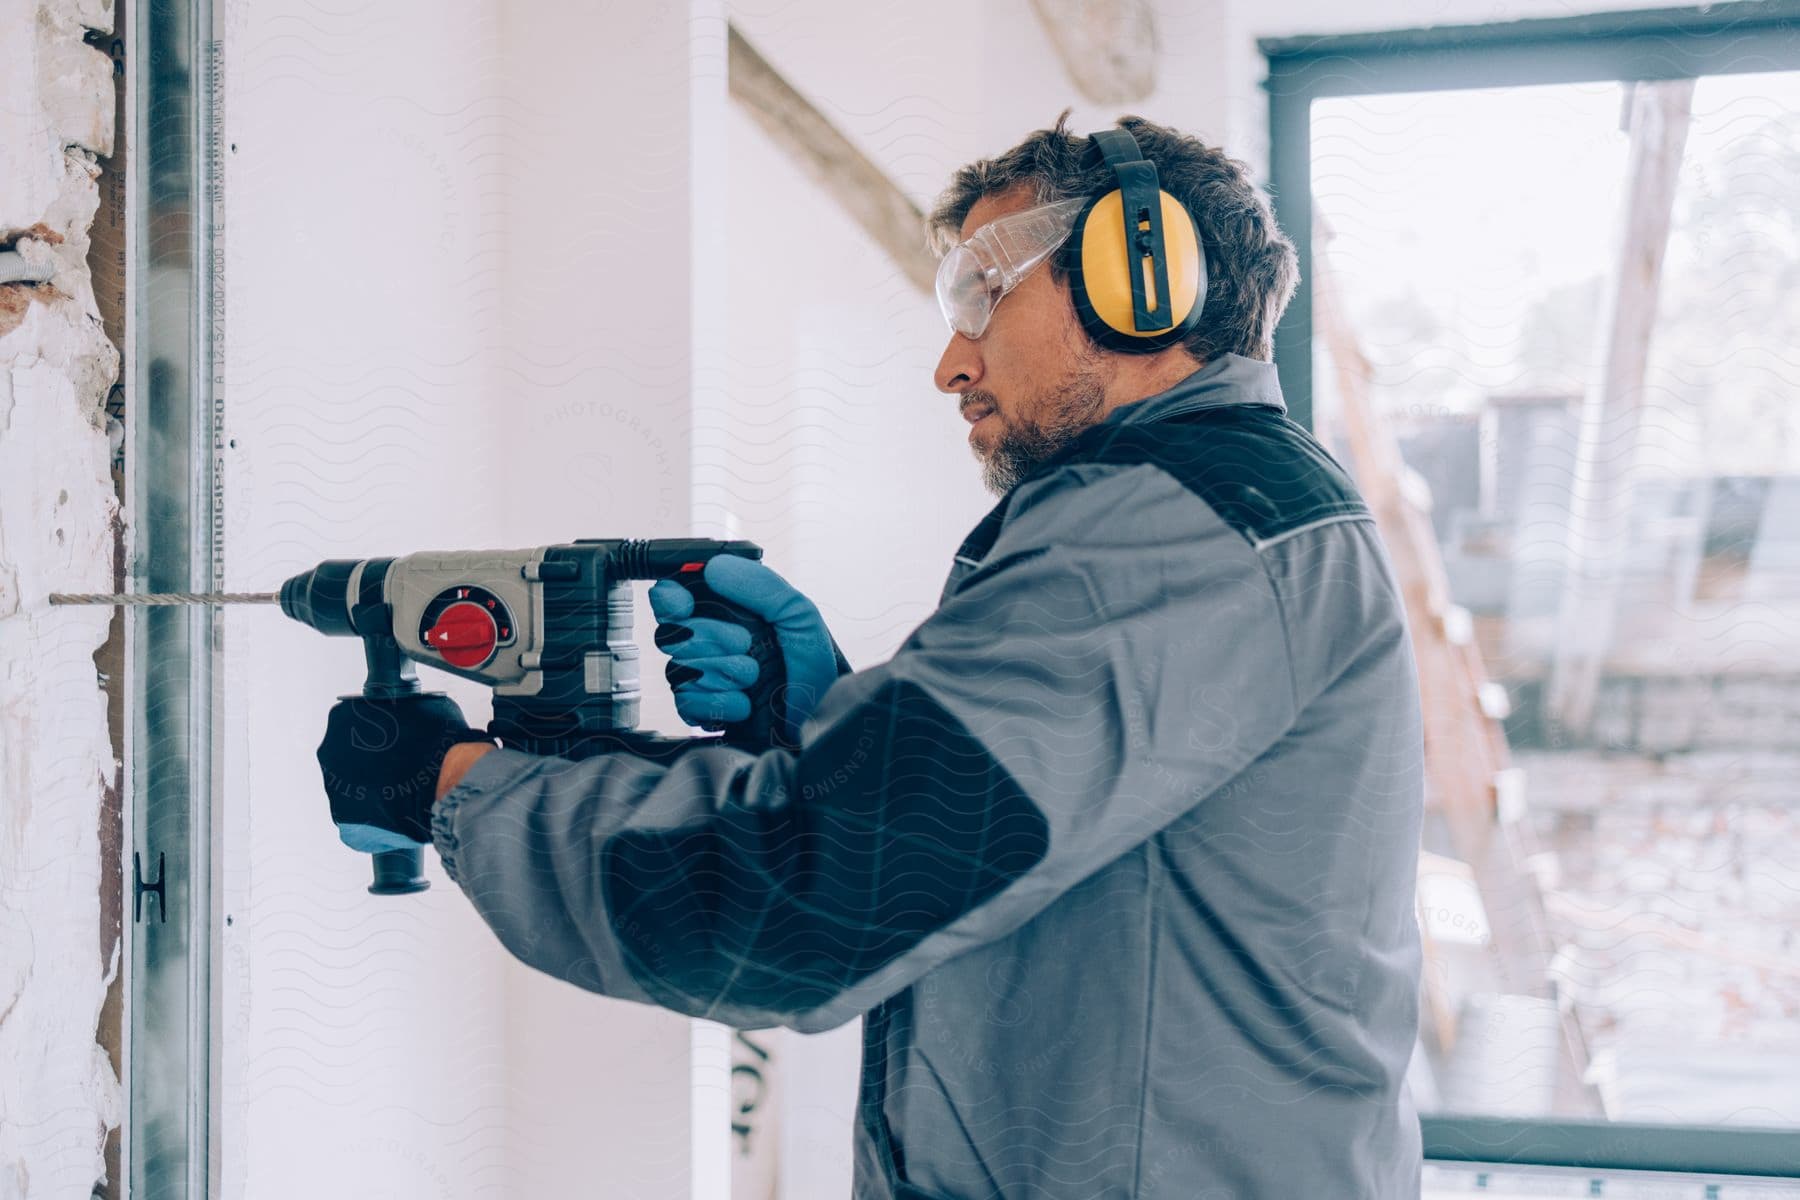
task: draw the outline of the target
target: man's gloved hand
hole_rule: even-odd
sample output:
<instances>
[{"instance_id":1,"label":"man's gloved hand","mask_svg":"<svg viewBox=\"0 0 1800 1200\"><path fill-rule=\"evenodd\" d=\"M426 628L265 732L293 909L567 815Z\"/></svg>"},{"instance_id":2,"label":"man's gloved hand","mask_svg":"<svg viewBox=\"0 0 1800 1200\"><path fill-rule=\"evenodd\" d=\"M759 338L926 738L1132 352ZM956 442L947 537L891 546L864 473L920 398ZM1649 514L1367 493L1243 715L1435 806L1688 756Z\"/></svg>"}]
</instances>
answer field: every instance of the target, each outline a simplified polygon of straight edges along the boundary
<instances>
[{"instance_id":1,"label":"man's gloved hand","mask_svg":"<svg viewBox=\"0 0 1800 1200\"><path fill-rule=\"evenodd\" d=\"M458 705L442 693L426 693L393 699L350 697L340 700L330 711L326 732L317 752L333 819L345 844L363 853L412 848L431 841L430 816L441 765L448 750L460 742L493 740L468 726Z\"/></svg>"},{"instance_id":2,"label":"man's gloved hand","mask_svg":"<svg viewBox=\"0 0 1800 1200\"><path fill-rule=\"evenodd\" d=\"M671 656L665 672L673 688L678 713L686 723L712 728L749 719L749 690L760 670L749 654L751 632L737 622L695 617L692 592L673 580L661 580L649 589L652 608L658 620L656 644ZM723 553L711 559L703 570L704 581L718 596L762 618L774 628L788 680L781 696L787 721L786 737L792 742L834 681L851 670L831 637L815 605L770 568L757 561Z\"/></svg>"}]
</instances>

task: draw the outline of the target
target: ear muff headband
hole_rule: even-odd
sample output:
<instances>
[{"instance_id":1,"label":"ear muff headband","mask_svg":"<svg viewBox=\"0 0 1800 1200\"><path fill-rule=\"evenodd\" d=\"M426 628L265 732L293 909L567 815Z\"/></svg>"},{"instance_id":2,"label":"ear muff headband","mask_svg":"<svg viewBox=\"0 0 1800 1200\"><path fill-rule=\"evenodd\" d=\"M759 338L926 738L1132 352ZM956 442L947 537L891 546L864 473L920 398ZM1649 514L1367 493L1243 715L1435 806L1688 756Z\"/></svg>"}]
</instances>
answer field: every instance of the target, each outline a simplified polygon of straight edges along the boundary
<instances>
[{"instance_id":1,"label":"ear muff headband","mask_svg":"<svg viewBox=\"0 0 1800 1200\"><path fill-rule=\"evenodd\" d=\"M1117 179L1120 186L1094 199L1078 216L1063 259L1078 312L1091 338L1112 350L1147 352L1178 343L1198 322L1208 280L1197 228L1183 204L1161 189L1155 165L1144 158L1134 137L1124 129L1110 129L1090 135Z\"/></svg>"}]
</instances>

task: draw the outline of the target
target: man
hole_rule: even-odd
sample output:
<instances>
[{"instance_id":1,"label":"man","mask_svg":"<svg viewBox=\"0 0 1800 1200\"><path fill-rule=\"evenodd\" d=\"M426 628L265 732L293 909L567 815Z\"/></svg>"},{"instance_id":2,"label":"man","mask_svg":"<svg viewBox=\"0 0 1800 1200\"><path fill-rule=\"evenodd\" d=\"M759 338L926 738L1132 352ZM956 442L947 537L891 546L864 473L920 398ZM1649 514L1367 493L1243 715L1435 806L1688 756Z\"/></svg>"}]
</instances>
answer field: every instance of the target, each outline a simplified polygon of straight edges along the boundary
<instances>
[{"instance_id":1,"label":"man","mask_svg":"<svg viewBox=\"0 0 1800 1200\"><path fill-rule=\"evenodd\" d=\"M1295 254L1240 164L1176 131L1129 117L1121 121L1172 200L1167 238L1189 213L1204 256L1198 319L1156 348L1102 346L1081 306L1099 303L1057 247L1092 198L1124 187L1113 149L1057 126L959 172L930 220L940 243L965 248L972 273L939 289L954 332L935 378L957 401L998 504L961 546L938 608L884 665L849 674L814 606L764 566L721 556L705 572L715 590L774 623L784 655L796 752L708 746L660 764L622 753L571 764L476 743L448 704L406 736L407 754L359 751L338 713L319 755L329 777L379 781L433 771L440 796L433 809L379 813L334 795L334 818L432 837L448 870L512 952L578 986L748 1028L779 1024L812 1033L865 1017L865 1053L856 1146L857 1197L1394 1198L1419 1194L1419 1133L1401 1084L1415 1036L1419 950L1412 900L1423 785L1418 697L1400 599L1369 511L1335 461L1287 417L1270 359L1272 330L1296 284ZM742 627L692 618L691 597L672 582L652 590L682 716L695 724L743 719L755 670Z\"/></svg>"}]
</instances>

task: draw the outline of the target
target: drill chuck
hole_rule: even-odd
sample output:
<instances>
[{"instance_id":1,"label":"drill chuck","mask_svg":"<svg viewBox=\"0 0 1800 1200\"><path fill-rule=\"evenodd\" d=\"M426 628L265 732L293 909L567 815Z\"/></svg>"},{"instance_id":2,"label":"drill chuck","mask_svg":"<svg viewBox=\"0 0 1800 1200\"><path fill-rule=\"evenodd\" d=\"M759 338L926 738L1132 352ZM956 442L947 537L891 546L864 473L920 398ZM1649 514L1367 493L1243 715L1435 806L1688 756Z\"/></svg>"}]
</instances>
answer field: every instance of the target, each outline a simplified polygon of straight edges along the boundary
<instances>
[{"instance_id":1,"label":"drill chuck","mask_svg":"<svg viewBox=\"0 0 1800 1200\"><path fill-rule=\"evenodd\" d=\"M279 602L285 614L327 635L346 636L354 634L348 586L360 560L328 560L285 581L280 589Z\"/></svg>"}]
</instances>

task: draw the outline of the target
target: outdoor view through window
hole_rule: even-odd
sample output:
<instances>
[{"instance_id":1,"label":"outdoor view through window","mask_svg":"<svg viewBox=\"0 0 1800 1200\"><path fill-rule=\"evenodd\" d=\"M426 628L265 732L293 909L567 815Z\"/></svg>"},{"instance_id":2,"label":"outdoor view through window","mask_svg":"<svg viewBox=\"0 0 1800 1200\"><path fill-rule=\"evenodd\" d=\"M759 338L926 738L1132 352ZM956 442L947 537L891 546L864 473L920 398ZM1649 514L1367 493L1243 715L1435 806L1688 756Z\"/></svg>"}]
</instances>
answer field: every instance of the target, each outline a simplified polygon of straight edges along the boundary
<instances>
[{"instance_id":1,"label":"outdoor view through window","mask_svg":"<svg viewBox=\"0 0 1800 1200\"><path fill-rule=\"evenodd\" d=\"M1319 433L1389 514L1404 514L1429 494L1429 519L1383 518L1419 647L1429 766L1428 823L1419 892L1428 977L1413 1088L1422 1112L1800 1127L1800 256L1800 75L1764 73L1645 85L1593 84L1329 99L1313 105L1315 376ZM1498 795L1499 823L1479 817Z\"/></svg>"}]
</instances>

